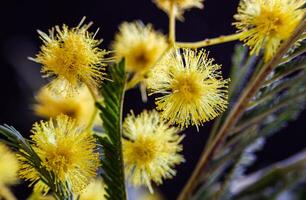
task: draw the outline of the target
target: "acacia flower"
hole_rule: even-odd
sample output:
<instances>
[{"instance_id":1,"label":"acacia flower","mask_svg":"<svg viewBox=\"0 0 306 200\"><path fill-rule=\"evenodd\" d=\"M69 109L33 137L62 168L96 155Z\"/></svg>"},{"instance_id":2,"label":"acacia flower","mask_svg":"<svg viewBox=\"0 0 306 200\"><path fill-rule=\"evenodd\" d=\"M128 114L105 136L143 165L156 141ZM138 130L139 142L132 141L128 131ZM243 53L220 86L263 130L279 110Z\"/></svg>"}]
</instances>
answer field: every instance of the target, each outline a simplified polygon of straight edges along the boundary
<instances>
[{"instance_id":1,"label":"acacia flower","mask_svg":"<svg viewBox=\"0 0 306 200\"><path fill-rule=\"evenodd\" d=\"M107 60L104 56L109 53L105 50L101 50L98 46L102 41L94 38L95 34L89 32L88 30L92 24L83 24L83 19L77 27L71 28L64 24L62 27L56 26L49 31L49 35L38 30L38 32L43 42L40 51L36 56L36 58L30 58L36 62L42 64L42 69L41 71L44 75L44 77L51 77L55 78L50 85L53 90L57 92L66 92L70 93L78 88L79 85L84 83L88 86L93 88L98 87L100 82L103 78L104 73L103 72Z\"/></svg>"},{"instance_id":2,"label":"acacia flower","mask_svg":"<svg viewBox=\"0 0 306 200\"><path fill-rule=\"evenodd\" d=\"M167 48L167 44L165 36L161 33L154 30L151 24L145 26L142 22L137 21L130 23L125 22L118 27L120 31L115 35L115 40L112 44L112 48L115 52L116 58L118 61L125 57L126 60L126 68L127 72L144 74L151 68L166 49Z\"/></svg>"},{"instance_id":3,"label":"acacia flower","mask_svg":"<svg viewBox=\"0 0 306 200\"><path fill-rule=\"evenodd\" d=\"M14 183L17 181L18 161L16 157L13 152L10 151L4 144L0 143L0 186L13 184ZM0 194L0 198L1 200L1 196Z\"/></svg>"},{"instance_id":4,"label":"acacia flower","mask_svg":"<svg viewBox=\"0 0 306 200\"><path fill-rule=\"evenodd\" d=\"M156 191L155 189L154 193L150 193L146 190L142 188L140 190L139 188L137 195L137 199L146 200L163 200L165 199L162 195L158 190ZM136 198L136 195L135 196Z\"/></svg>"},{"instance_id":5,"label":"acacia flower","mask_svg":"<svg viewBox=\"0 0 306 200\"><path fill-rule=\"evenodd\" d=\"M182 19L182 15L184 12L184 11L195 7L196 8L203 8L203 1L205 0L154 0L155 4L161 9L165 12L169 14L172 6L174 6L175 10L175 13L177 17Z\"/></svg>"},{"instance_id":6,"label":"acacia flower","mask_svg":"<svg viewBox=\"0 0 306 200\"><path fill-rule=\"evenodd\" d=\"M226 109L227 105L227 90L229 80L223 80L220 70L220 65L212 63L214 60L208 58L208 54L204 51L197 52L189 49L174 49L166 55L165 55L151 72L147 81L151 94L158 93L162 95L156 99L157 109L162 111L161 116L172 124L177 124L182 127L188 127L190 124L198 126L209 120L213 119Z\"/></svg>"},{"instance_id":7,"label":"acacia flower","mask_svg":"<svg viewBox=\"0 0 306 200\"><path fill-rule=\"evenodd\" d=\"M57 200L51 195L45 195L39 191L33 191L31 195L26 199L29 200Z\"/></svg>"},{"instance_id":8,"label":"acacia flower","mask_svg":"<svg viewBox=\"0 0 306 200\"><path fill-rule=\"evenodd\" d=\"M106 200L106 196L105 198L106 192L104 188L104 184L102 180L100 179L95 179L90 182L90 183L81 194L79 199L82 200Z\"/></svg>"},{"instance_id":9,"label":"acacia flower","mask_svg":"<svg viewBox=\"0 0 306 200\"><path fill-rule=\"evenodd\" d=\"M42 87L38 92L35 98L37 102L34 106L34 111L36 115L46 118L54 118L59 115L62 114L66 115L76 120L77 123L84 126L88 124L92 115L95 112L94 101L87 87L81 87L75 95L66 97L60 94L55 94L45 87Z\"/></svg>"},{"instance_id":10,"label":"acacia flower","mask_svg":"<svg viewBox=\"0 0 306 200\"><path fill-rule=\"evenodd\" d=\"M150 192L154 192L151 185L152 181L158 184L161 184L163 179L172 178L176 173L174 166L179 164L184 161L184 157L178 153L182 151L182 146L180 143L183 137L178 135L179 130L174 127L169 127L160 117L157 111L154 110L149 112L145 111L136 117L133 113L126 117L123 127L123 132L124 136L123 143L123 154L126 173L129 181L136 186L145 185L149 188Z\"/></svg>"},{"instance_id":11,"label":"acacia flower","mask_svg":"<svg viewBox=\"0 0 306 200\"><path fill-rule=\"evenodd\" d=\"M258 54L261 49L264 49L264 58L267 62L275 53L280 44L285 40L289 38L303 17L305 11L302 7L306 2L305 0L241 0L240 4L238 8L238 13L234 17L236 20L235 25L239 32L242 32L241 40L252 49L251 54Z\"/></svg>"},{"instance_id":12,"label":"acacia flower","mask_svg":"<svg viewBox=\"0 0 306 200\"><path fill-rule=\"evenodd\" d=\"M32 130L33 149L41 159L42 165L44 167L55 175L57 182L67 182L75 193L78 193L84 189L96 175L96 171L99 165L99 157L96 151L96 146L94 137L90 133L83 131L82 127L79 127L74 120L64 115L60 115L55 118L45 122L35 123ZM25 157L19 156L19 159L21 163L20 176L25 179L34 182L40 183L39 179L40 179L39 175L33 167L26 159Z\"/></svg>"}]
</instances>

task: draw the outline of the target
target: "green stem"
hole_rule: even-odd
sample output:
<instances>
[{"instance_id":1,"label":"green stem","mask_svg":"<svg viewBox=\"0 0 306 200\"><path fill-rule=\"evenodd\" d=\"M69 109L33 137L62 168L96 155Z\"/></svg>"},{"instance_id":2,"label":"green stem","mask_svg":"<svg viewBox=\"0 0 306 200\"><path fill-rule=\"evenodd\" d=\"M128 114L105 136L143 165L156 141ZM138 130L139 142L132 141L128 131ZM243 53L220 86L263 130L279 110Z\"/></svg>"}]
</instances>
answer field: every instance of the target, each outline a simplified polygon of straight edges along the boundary
<instances>
[{"instance_id":1,"label":"green stem","mask_svg":"<svg viewBox=\"0 0 306 200\"><path fill-rule=\"evenodd\" d=\"M240 33L238 33L225 36L220 36L216 38L201 40L203 41L193 42L176 42L177 46L185 48L193 48L193 49L205 47L228 42L238 40L241 36L244 33L242 32Z\"/></svg>"},{"instance_id":2,"label":"green stem","mask_svg":"<svg viewBox=\"0 0 306 200\"><path fill-rule=\"evenodd\" d=\"M172 3L171 6L169 16L169 42L171 46L174 45L176 40L175 35L175 21L176 23L175 10L176 8L174 3Z\"/></svg>"},{"instance_id":3,"label":"green stem","mask_svg":"<svg viewBox=\"0 0 306 200\"><path fill-rule=\"evenodd\" d=\"M126 84L124 84L122 92L121 100L120 105L120 136L120 140L119 145L120 143L120 148L121 166L122 174L123 180L122 178L122 183L124 186L125 192L124 190L124 195L125 199L123 200L128 200L127 193L127 189L125 183L126 178L125 174L124 161L123 150L121 137L122 139L123 135L123 109L125 93L125 88Z\"/></svg>"}]
</instances>

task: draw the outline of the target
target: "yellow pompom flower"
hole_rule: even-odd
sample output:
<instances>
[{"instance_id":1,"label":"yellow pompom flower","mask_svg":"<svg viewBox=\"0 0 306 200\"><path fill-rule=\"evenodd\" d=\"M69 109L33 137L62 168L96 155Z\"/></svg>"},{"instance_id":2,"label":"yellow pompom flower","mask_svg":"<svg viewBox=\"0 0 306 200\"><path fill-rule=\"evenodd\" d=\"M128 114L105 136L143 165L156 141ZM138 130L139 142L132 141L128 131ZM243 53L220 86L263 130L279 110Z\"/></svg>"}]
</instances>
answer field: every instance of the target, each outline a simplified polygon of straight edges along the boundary
<instances>
[{"instance_id":1,"label":"yellow pompom flower","mask_svg":"<svg viewBox=\"0 0 306 200\"><path fill-rule=\"evenodd\" d=\"M106 191L105 190L103 181L100 179L94 179L85 189L80 196L79 200L106 200L105 195L106 195Z\"/></svg>"},{"instance_id":2,"label":"yellow pompom flower","mask_svg":"<svg viewBox=\"0 0 306 200\"><path fill-rule=\"evenodd\" d=\"M216 64L213 64L213 59L208 59L208 54L204 51L197 52L189 49L174 49L166 55L165 55L151 72L147 81L148 87L152 93L159 93L163 95L157 98L156 99L157 109L162 111L161 116L172 124L177 124L182 127L188 127L190 124L198 126L209 120L213 119L226 109L227 105L227 90L229 80L223 80L220 70L220 65Z\"/></svg>"},{"instance_id":3,"label":"yellow pompom flower","mask_svg":"<svg viewBox=\"0 0 306 200\"><path fill-rule=\"evenodd\" d=\"M53 196L49 195L45 195L38 191L33 191L33 193L26 199L29 200L56 200Z\"/></svg>"},{"instance_id":4,"label":"yellow pompom flower","mask_svg":"<svg viewBox=\"0 0 306 200\"><path fill-rule=\"evenodd\" d=\"M162 33L158 32L153 29L151 24L146 26L138 21L130 23L125 22L119 26L119 33L115 35L115 40L112 44L112 48L115 52L116 58L118 61L125 57L126 61L126 71L133 73L145 74L156 62L162 54L167 48L167 42L165 37Z\"/></svg>"},{"instance_id":5,"label":"yellow pompom flower","mask_svg":"<svg viewBox=\"0 0 306 200\"><path fill-rule=\"evenodd\" d=\"M236 20L235 25L239 32L242 32L241 40L252 49L251 54L258 54L261 49L264 49L264 58L267 62L275 53L280 44L285 40L289 38L303 17L305 11L302 7L306 2L305 0L241 0L240 4L238 8L238 13L234 17Z\"/></svg>"},{"instance_id":6,"label":"yellow pompom flower","mask_svg":"<svg viewBox=\"0 0 306 200\"><path fill-rule=\"evenodd\" d=\"M178 18L182 18L182 13L183 15L184 11L192 8L203 8L203 1L205 0L154 0L157 6L165 12L169 14L172 6L174 6L175 10L175 13Z\"/></svg>"},{"instance_id":7,"label":"yellow pompom flower","mask_svg":"<svg viewBox=\"0 0 306 200\"><path fill-rule=\"evenodd\" d=\"M144 200L165 200L165 199L162 195L158 190L156 191L155 189L154 193L150 193L147 191L142 189L138 192L137 199Z\"/></svg>"},{"instance_id":8,"label":"yellow pompom flower","mask_svg":"<svg viewBox=\"0 0 306 200\"><path fill-rule=\"evenodd\" d=\"M182 151L182 145L179 144L184 137L178 135L179 130L175 127L171 127L162 121L157 111L154 110L149 112L145 111L136 117L133 113L126 117L123 127L123 132L124 136L123 143L123 154L126 174L130 182L135 186L146 185L152 193L153 191L151 184L152 181L158 184L161 184L163 179L172 178L176 173L174 166L179 164L184 161L184 157L178 153Z\"/></svg>"},{"instance_id":9,"label":"yellow pompom flower","mask_svg":"<svg viewBox=\"0 0 306 200\"><path fill-rule=\"evenodd\" d=\"M35 98L37 102L34 106L34 111L36 115L46 118L54 118L59 115L62 114L66 115L76 120L77 124L86 126L89 122L93 113L95 112L94 100L91 95L87 87L81 87L75 95L66 97L59 94L55 94L45 87L42 87L38 92Z\"/></svg>"},{"instance_id":10,"label":"yellow pompom flower","mask_svg":"<svg viewBox=\"0 0 306 200\"><path fill-rule=\"evenodd\" d=\"M51 84L50 85L53 90L57 92L68 92L75 91L78 86L83 83L92 88L98 87L100 82L103 78L104 73L103 72L107 60L105 56L108 52L99 48L98 46L101 42L101 40L95 40L95 34L89 32L88 30L91 25L91 23L83 25L83 19L78 26L70 29L67 25L63 25L62 27L56 26L49 31L49 35L40 31L39 34L43 42L40 52L36 56L36 58L31 58L36 62L42 64L42 70L41 70L45 77L53 77L56 79L51 83L56 83L55 85Z\"/></svg>"},{"instance_id":11,"label":"yellow pompom flower","mask_svg":"<svg viewBox=\"0 0 306 200\"><path fill-rule=\"evenodd\" d=\"M0 186L13 184L14 183L17 181L18 163L18 161L14 153L9 150L4 144L0 143Z\"/></svg>"},{"instance_id":12,"label":"yellow pompom flower","mask_svg":"<svg viewBox=\"0 0 306 200\"><path fill-rule=\"evenodd\" d=\"M75 193L79 193L90 183L91 179L95 177L97 168L99 167L99 156L96 150L96 145L95 140L91 133L85 132L82 128L78 126L74 120L65 115L61 115L46 122L35 123L32 130L33 149L41 159L42 164L46 169L54 174L57 182L67 182ZM27 162L26 158L19 156L19 159L21 163L20 176L25 179L34 182L40 183L39 179L39 175L31 165Z\"/></svg>"}]
</instances>

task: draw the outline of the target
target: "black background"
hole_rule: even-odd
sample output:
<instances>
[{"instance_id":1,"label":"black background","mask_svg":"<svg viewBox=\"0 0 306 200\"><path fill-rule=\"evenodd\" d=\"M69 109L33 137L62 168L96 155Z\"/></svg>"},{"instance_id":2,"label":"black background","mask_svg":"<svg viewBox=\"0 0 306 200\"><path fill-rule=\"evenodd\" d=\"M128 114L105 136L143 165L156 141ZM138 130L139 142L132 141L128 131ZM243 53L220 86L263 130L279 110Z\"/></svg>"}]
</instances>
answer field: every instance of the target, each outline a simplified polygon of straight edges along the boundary
<instances>
[{"instance_id":1,"label":"black background","mask_svg":"<svg viewBox=\"0 0 306 200\"><path fill-rule=\"evenodd\" d=\"M40 43L36 30L47 31L50 27L64 23L71 26L76 26L83 16L87 16L88 21L94 21L93 32L97 28L101 28L97 36L104 39L102 47L107 49L115 33L119 24L124 21L131 21L140 19L145 23L152 23L155 28L167 34L168 27L167 15L160 10L149 0L114 0L60 1L56 0L24 1L12 0L8 1L1 1L0 6L0 92L0 124L6 123L15 126L23 135L28 135L32 123L39 119L33 115L31 108L34 93L45 81L39 75L40 66L28 60L27 56L33 56L37 53ZM238 0L206 0L204 10L193 9L185 14L185 22L177 22L177 41L195 41L226 34L234 33L235 29L231 25L238 4ZM259 159L248 171L251 172L279 160L283 159L304 148L306 144L305 128L306 112L303 112L299 119L291 123L282 131L268 140L263 150L258 153ZM174 179L166 181L160 188L167 199L174 199L187 180L201 152L212 124L210 121L197 132L195 128L188 129L185 133L187 137L184 140L184 154L187 162L177 167L178 173ZM215 58L216 62L222 64L224 76L228 77L230 65L230 58L235 42L229 43L208 48L211 56ZM142 103L138 90L133 90L126 93L125 114L132 108L137 114L144 108L150 109L154 107L154 103L151 98L147 104ZM29 192L25 187L19 187L13 188L19 199L25 199Z\"/></svg>"}]
</instances>

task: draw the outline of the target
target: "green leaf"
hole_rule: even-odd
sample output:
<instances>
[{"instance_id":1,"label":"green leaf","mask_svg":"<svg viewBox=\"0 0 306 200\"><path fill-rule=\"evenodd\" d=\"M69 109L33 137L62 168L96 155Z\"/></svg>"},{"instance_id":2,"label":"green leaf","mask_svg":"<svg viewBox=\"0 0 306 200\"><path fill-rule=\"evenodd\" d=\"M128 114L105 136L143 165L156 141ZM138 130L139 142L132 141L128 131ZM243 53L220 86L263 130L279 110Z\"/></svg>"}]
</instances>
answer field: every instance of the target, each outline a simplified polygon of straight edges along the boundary
<instances>
[{"instance_id":1,"label":"green leaf","mask_svg":"<svg viewBox=\"0 0 306 200\"><path fill-rule=\"evenodd\" d=\"M236 45L234 51L234 53L232 57L232 66L230 75L231 79L229 90L229 99L232 101L237 98L237 96L241 91L247 82L248 78L250 77L251 73L254 69L254 66L257 60L257 56L248 56L248 48L241 45Z\"/></svg>"},{"instance_id":2,"label":"green leaf","mask_svg":"<svg viewBox=\"0 0 306 200\"><path fill-rule=\"evenodd\" d=\"M283 191L291 190L296 187L297 187L299 183L305 181L306 175L306 152L304 151L284 161L275 164L267 168L261 170L250 175L237 180L234 189L233 187L234 199L237 200L256 200L275 199L281 195Z\"/></svg>"},{"instance_id":3,"label":"green leaf","mask_svg":"<svg viewBox=\"0 0 306 200\"><path fill-rule=\"evenodd\" d=\"M101 94L104 98L104 104L97 103L97 108L101 111L100 116L103 122L104 131L105 133L104 137L97 136L98 140L102 147L102 151L103 157L101 160L102 169L101 175L103 178L106 185L106 191L107 193L106 198L109 200L123 200L127 199L126 194L125 181L123 160L122 149L122 111L126 79L125 72L125 61L123 60L116 65L109 67L109 72L108 72L110 81L105 82L100 91Z\"/></svg>"},{"instance_id":4,"label":"green leaf","mask_svg":"<svg viewBox=\"0 0 306 200\"><path fill-rule=\"evenodd\" d=\"M202 184L198 192L194 195L194 199L199 199L209 194L210 198L215 199L232 199L232 195L230 191L234 181L238 178L236 171L242 172L251 164L256 157L255 153L257 149L249 153L248 148L259 138L265 139L285 127L287 123L295 119L304 108L306 103L306 64L305 57L298 52L304 51L304 43L302 46L288 55L291 58L275 67L266 80L262 82L261 88L249 103L249 107L245 110L242 116L232 129L228 130L229 134L223 143L216 152L208 165L207 170L202 180ZM245 86L247 81L251 79L249 73L252 72L254 77L256 74L256 69L260 69L261 62L257 62L254 57L245 58L246 53L242 49L242 47L236 47L235 55L233 57L233 66L231 74L230 99L229 111L233 103L235 102L242 91L241 88ZM214 137L228 116L228 113L225 114L217 120L211 133L209 143ZM246 162L240 162L243 158ZM244 158L253 158L248 160Z\"/></svg>"}]
</instances>

